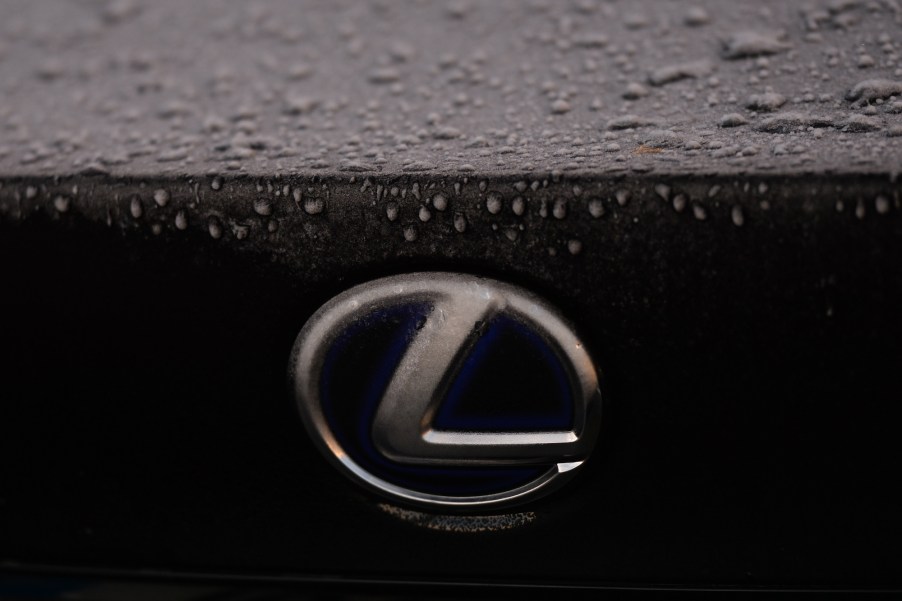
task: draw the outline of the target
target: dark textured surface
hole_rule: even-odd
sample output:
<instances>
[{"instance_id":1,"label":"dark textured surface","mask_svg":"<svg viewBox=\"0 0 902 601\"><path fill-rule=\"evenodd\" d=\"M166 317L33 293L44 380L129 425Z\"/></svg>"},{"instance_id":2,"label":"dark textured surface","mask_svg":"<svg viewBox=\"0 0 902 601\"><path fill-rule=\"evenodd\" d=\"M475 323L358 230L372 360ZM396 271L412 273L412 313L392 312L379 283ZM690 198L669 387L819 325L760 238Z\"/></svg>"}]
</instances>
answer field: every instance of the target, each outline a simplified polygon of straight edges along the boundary
<instances>
[{"instance_id":1,"label":"dark textured surface","mask_svg":"<svg viewBox=\"0 0 902 601\"><path fill-rule=\"evenodd\" d=\"M353 172L427 174L565 172L749 173L841 170L897 172L902 154L902 42L902 9L896 0L728 3L559 1L340 2L127 0L95 1L4 0L0 47L0 128L0 175L108 172L114 175L203 174L235 171L266 175Z\"/></svg>"}]
</instances>

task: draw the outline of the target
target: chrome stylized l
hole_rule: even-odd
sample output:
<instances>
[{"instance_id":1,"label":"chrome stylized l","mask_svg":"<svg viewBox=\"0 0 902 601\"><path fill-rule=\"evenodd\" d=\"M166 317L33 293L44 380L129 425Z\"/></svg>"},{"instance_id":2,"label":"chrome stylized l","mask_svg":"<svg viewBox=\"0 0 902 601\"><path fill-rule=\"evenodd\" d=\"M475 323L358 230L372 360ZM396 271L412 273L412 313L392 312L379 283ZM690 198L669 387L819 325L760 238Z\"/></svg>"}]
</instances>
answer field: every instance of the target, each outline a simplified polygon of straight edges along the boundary
<instances>
[{"instance_id":1,"label":"chrome stylized l","mask_svg":"<svg viewBox=\"0 0 902 601\"><path fill-rule=\"evenodd\" d=\"M384 394L371 430L376 447L387 457L402 463L460 465L544 464L553 461L575 462L586 458L594 438L594 432L586 432L587 399L597 386L593 370L580 369L571 371L571 386L575 387L573 429L565 431L533 432L478 432L437 430L433 426L434 417L457 370L478 338L481 326L500 313L506 313L528 322L561 356L563 365L587 366L581 344L559 320L534 300L504 287L483 285L476 279L467 285L436 292L431 301L435 306L405 354Z\"/></svg>"},{"instance_id":2,"label":"chrome stylized l","mask_svg":"<svg viewBox=\"0 0 902 601\"><path fill-rule=\"evenodd\" d=\"M349 477L382 494L409 502L460 509L517 504L548 493L568 479L589 455L599 432L601 403L597 372L587 351L568 323L543 299L522 288L490 279L455 273L413 273L371 281L341 293L322 306L306 323L296 339L290 362L289 377L304 424L324 455ZM482 337L498 319L522 329L549 353L541 361L555 361L566 416L546 422L557 425L542 429L543 418L529 424L529 431L518 431L519 416L513 415L491 422L509 428L499 432L481 426L463 431L438 428L435 423L468 423L437 420L467 361L474 356ZM338 357L356 357L352 348L359 339L370 362L360 366L360 386L346 383L356 377L355 362L348 358L343 373L333 371ZM368 345L388 330L404 337L379 350L384 342ZM490 389L503 390L504 382L497 379ZM498 377L517 377L515 368ZM373 360L385 368L374 369Z\"/></svg>"}]
</instances>

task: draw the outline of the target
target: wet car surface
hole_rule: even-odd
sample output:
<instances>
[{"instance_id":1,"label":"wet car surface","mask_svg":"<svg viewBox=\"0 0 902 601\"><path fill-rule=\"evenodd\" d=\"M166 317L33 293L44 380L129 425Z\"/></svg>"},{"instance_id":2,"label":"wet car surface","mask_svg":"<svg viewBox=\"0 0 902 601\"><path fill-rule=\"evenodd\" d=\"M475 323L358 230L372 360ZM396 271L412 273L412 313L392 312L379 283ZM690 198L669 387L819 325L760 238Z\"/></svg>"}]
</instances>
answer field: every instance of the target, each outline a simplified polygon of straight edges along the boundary
<instances>
[{"instance_id":1,"label":"wet car surface","mask_svg":"<svg viewBox=\"0 0 902 601\"><path fill-rule=\"evenodd\" d=\"M744 6L711 2L306 2L7 2L0 44L0 217L2 397L0 404L0 565L6 578L57 576L232 579L317 590L391 591L400 582L448 592L456 582L491 596L494 587L897 588L900 523L894 475L902 450L897 434L902 290L899 168L902 163L902 14L893 2L758 3ZM541 294L578 327L599 367L605 415L596 448L580 473L554 494L521 507L466 515L399 503L358 487L324 461L305 431L286 386L286 367L297 332L320 305L358 283L418 271L451 271L495 278Z\"/></svg>"}]
</instances>

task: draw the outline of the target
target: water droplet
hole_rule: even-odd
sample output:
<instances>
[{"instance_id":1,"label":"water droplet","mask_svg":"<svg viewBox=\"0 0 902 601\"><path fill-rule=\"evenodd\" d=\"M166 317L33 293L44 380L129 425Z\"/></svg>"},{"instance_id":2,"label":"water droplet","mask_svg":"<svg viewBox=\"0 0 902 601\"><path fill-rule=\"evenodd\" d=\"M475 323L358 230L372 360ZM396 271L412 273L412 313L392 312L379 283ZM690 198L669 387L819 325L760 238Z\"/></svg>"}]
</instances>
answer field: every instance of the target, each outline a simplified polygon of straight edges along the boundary
<instances>
[{"instance_id":1,"label":"water droplet","mask_svg":"<svg viewBox=\"0 0 902 601\"><path fill-rule=\"evenodd\" d=\"M563 99L558 99L551 103L551 112L554 114L561 114L568 113L571 109L571 105L567 100Z\"/></svg>"},{"instance_id":2,"label":"water droplet","mask_svg":"<svg viewBox=\"0 0 902 601\"><path fill-rule=\"evenodd\" d=\"M685 208L688 202L688 197L684 194L677 194L673 199L672 203L674 210L678 212L682 212Z\"/></svg>"},{"instance_id":3,"label":"water droplet","mask_svg":"<svg viewBox=\"0 0 902 601\"><path fill-rule=\"evenodd\" d=\"M549 213L548 208L547 201L543 199L541 202L539 210L539 215L544 219L548 217Z\"/></svg>"},{"instance_id":4,"label":"water droplet","mask_svg":"<svg viewBox=\"0 0 902 601\"><path fill-rule=\"evenodd\" d=\"M432 134L432 138L439 140L452 140L460 138L462 134L461 130L448 126L443 126L437 128Z\"/></svg>"},{"instance_id":5,"label":"water droplet","mask_svg":"<svg viewBox=\"0 0 902 601\"><path fill-rule=\"evenodd\" d=\"M61 195L57 195L53 201L54 207L58 212L63 213L68 212L70 205L70 200L68 197Z\"/></svg>"},{"instance_id":6,"label":"water droplet","mask_svg":"<svg viewBox=\"0 0 902 601\"><path fill-rule=\"evenodd\" d=\"M741 207L736 205L731 208L731 218L734 224L738 227L743 226L745 220L743 211Z\"/></svg>"},{"instance_id":7,"label":"water droplet","mask_svg":"<svg viewBox=\"0 0 902 601\"><path fill-rule=\"evenodd\" d=\"M222 177L217 176L212 179L210 186L211 184L211 189L215 191L219 191L222 187L223 183Z\"/></svg>"},{"instance_id":8,"label":"water droplet","mask_svg":"<svg viewBox=\"0 0 902 601\"><path fill-rule=\"evenodd\" d=\"M487 195L486 202L486 208L490 214L498 214L502 210L503 202L501 195L495 192L492 192Z\"/></svg>"},{"instance_id":9,"label":"water droplet","mask_svg":"<svg viewBox=\"0 0 902 601\"><path fill-rule=\"evenodd\" d=\"M271 215L273 210L272 203L269 199L264 197L256 198L253 204L253 209L256 214L263 216L267 216Z\"/></svg>"},{"instance_id":10,"label":"water droplet","mask_svg":"<svg viewBox=\"0 0 902 601\"><path fill-rule=\"evenodd\" d=\"M598 32L590 32L575 37L574 41L577 46L584 48L604 48L609 42L609 38L604 33Z\"/></svg>"},{"instance_id":11,"label":"water droplet","mask_svg":"<svg viewBox=\"0 0 902 601\"><path fill-rule=\"evenodd\" d=\"M386 204L386 215L389 221L394 222L398 218L399 212L399 204L393 201Z\"/></svg>"},{"instance_id":12,"label":"water droplet","mask_svg":"<svg viewBox=\"0 0 902 601\"><path fill-rule=\"evenodd\" d=\"M623 20L624 25L629 29L633 30L640 29L647 27L649 23L648 17L645 14L637 12L631 12L624 15Z\"/></svg>"},{"instance_id":13,"label":"water droplet","mask_svg":"<svg viewBox=\"0 0 902 601\"><path fill-rule=\"evenodd\" d=\"M167 190L163 189L157 189L153 195L154 202L160 207L166 207L170 200L170 194Z\"/></svg>"},{"instance_id":14,"label":"water droplet","mask_svg":"<svg viewBox=\"0 0 902 601\"><path fill-rule=\"evenodd\" d=\"M440 212L446 210L448 204L448 200L446 196L442 194L437 194L432 197L432 204L435 209Z\"/></svg>"},{"instance_id":15,"label":"water droplet","mask_svg":"<svg viewBox=\"0 0 902 601\"><path fill-rule=\"evenodd\" d=\"M419 211L418 216L421 222L428 222L432 218L432 214L426 206L421 206Z\"/></svg>"},{"instance_id":16,"label":"water droplet","mask_svg":"<svg viewBox=\"0 0 902 601\"><path fill-rule=\"evenodd\" d=\"M407 242L414 242L417 238L417 229L411 225L404 228L403 232L404 238Z\"/></svg>"},{"instance_id":17,"label":"water droplet","mask_svg":"<svg viewBox=\"0 0 902 601\"><path fill-rule=\"evenodd\" d=\"M619 206L623 207L629 202L631 195L629 191L622 189L615 191L615 197L617 202Z\"/></svg>"},{"instance_id":18,"label":"water droplet","mask_svg":"<svg viewBox=\"0 0 902 601\"><path fill-rule=\"evenodd\" d=\"M620 130L632 128L637 128L649 126L655 124L655 120L638 116L633 114L628 114L609 120L605 126L610 130Z\"/></svg>"},{"instance_id":19,"label":"water droplet","mask_svg":"<svg viewBox=\"0 0 902 601\"><path fill-rule=\"evenodd\" d=\"M709 13L702 7L697 6L687 7L683 17L683 23L690 27L698 27L710 23L711 19Z\"/></svg>"},{"instance_id":20,"label":"water droplet","mask_svg":"<svg viewBox=\"0 0 902 601\"><path fill-rule=\"evenodd\" d=\"M81 175L90 176L100 176L109 175L110 171L102 165L96 162L92 162L82 168L79 172Z\"/></svg>"},{"instance_id":21,"label":"water droplet","mask_svg":"<svg viewBox=\"0 0 902 601\"><path fill-rule=\"evenodd\" d=\"M183 210L179 210L175 217L175 227L179 230L184 231L188 226L188 221L186 212Z\"/></svg>"},{"instance_id":22,"label":"water droplet","mask_svg":"<svg viewBox=\"0 0 902 601\"><path fill-rule=\"evenodd\" d=\"M754 94L749 97L745 104L746 108L757 111L763 111L772 112L777 110L787 102L787 98L780 94L772 92L766 92L759 94Z\"/></svg>"},{"instance_id":23,"label":"water droplet","mask_svg":"<svg viewBox=\"0 0 902 601\"><path fill-rule=\"evenodd\" d=\"M732 34L723 40L722 55L728 59L735 59L776 54L788 50L792 46L783 41L784 36L783 32L770 32L742 31Z\"/></svg>"},{"instance_id":24,"label":"water droplet","mask_svg":"<svg viewBox=\"0 0 902 601\"><path fill-rule=\"evenodd\" d=\"M401 74L399 70L393 67L378 67L371 70L368 76L369 83L380 84L387 84L394 83L400 80Z\"/></svg>"},{"instance_id":25,"label":"water droplet","mask_svg":"<svg viewBox=\"0 0 902 601\"><path fill-rule=\"evenodd\" d=\"M433 163L426 161L412 161L414 162L407 163L402 166L402 170L406 172L416 172L427 171L436 169L437 165Z\"/></svg>"},{"instance_id":26,"label":"water droplet","mask_svg":"<svg viewBox=\"0 0 902 601\"><path fill-rule=\"evenodd\" d=\"M138 219L142 217L143 213L143 206L138 196L133 196L130 202L129 210L131 215L134 219Z\"/></svg>"},{"instance_id":27,"label":"water droplet","mask_svg":"<svg viewBox=\"0 0 902 601\"><path fill-rule=\"evenodd\" d=\"M698 204L693 204L692 211L693 211L693 215L697 220L702 221L706 220L707 216L707 211L702 205Z\"/></svg>"},{"instance_id":28,"label":"water droplet","mask_svg":"<svg viewBox=\"0 0 902 601\"><path fill-rule=\"evenodd\" d=\"M466 216L462 213L459 212L454 215L453 223L454 227L457 232L462 233L467 229L467 221Z\"/></svg>"},{"instance_id":29,"label":"water droplet","mask_svg":"<svg viewBox=\"0 0 902 601\"><path fill-rule=\"evenodd\" d=\"M525 211L525 201L522 196L517 196L512 200L511 204L511 208L514 214L518 216L522 216Z\"/></svg>"},{"instance_id":30,"label":"water droplet","mask_svg":"<svg viewBox=\"0 0 902 601\"><path fill-rule=\"evenodd\" d=\"M578 240L574 239L567 242L567 248L571 255L578 255L582 252L583 246L582 242Z\"/></svg>"},{"instance_id":31,"label":"water droplet","mask_svg":"<svg viewBox=\"0 0 902 601\"><path fill-rule=\"evenodd\" d=\"M166 149L158 155L156 160L162 163L183 161L188 158L189 155L187 150L182 148Z\"/></svg>"},{"instance_id":32,"label":"water droplet","mask_svg":"<svg viewBox=\"0 0 902 601\"><path fill-rule=\"evenodd\" d=\"M288 66L286 73L289 79L294 80L299 80L307 78L312 73L313 69L308 63L299 62Z\"/></svg>"},{"instance_id":33,"label":"water droplet","mask_svg":"<svg viewBox=\"0 0 902 601\"><path fill-rule=\"evenodd\" d=\"M654 188L655 193L665 202L670 200L671 188L665 184L661 183L655 185Z\"/></svg>"},{"instance_id":34,"label":"water droplet","mask_svg":"<svg viewBox=\"0 0 902 601\"><path fill-rule=\"evenodd\" d=\"M719 121L719 125L724 128L735 127L741 126L747 124L748 120L742 115L738 113L730 113L722 116Z\"/></svg>"},{"instance_id":35,"label":"water droplet","mask_svg":"<svg viewBox=\"0 0 902 601\"><path fill-rule=\"evenodd\" d=\"M568 205L566 200L561 199L557 199L553 206L552 213L555 218L560 220L565 218L567 214L568 210Z\"/></svg>"},{"instance_id":36,"label":"water droplet","mask_svg":"<svg viewBox=\"0 0 902 601\"><path fill-rule=\"evenodd\" d=\"M885 79L869 79L860 82L853 87L846 95L847 100L863 103L888 98L895 95L902 95L902 81L896 81Z\"/></svg>"},{"instance_id":37,"label":"water droplet","mask_svg":"<svg viewBox=\"0 0 902 601\"><path fill-rule=\"evenodd\" d=\"M878 119L859 114L852 115L836 124L841 128L843 132L856 133L862 133L878 131L883 127L882 122Z\"/></svg>"},{"instance_id":38,"label":"water droplet","mask_svg":"<svg viewBox=\"0 0 902 601\"><path fill-rule=\"evenodd\" d=\"M597 219L603 216L605 212L604 207L603 201L599 198L594 198L589 201L588 206L588 210L590 214L593 218Z\"/></svg>"},{"instance_id":39,"label":"water droplet","mask_svg":"<svg viewBox=\"0 0 902 601\"><path fill-rule=\"evenodd\" d=\"M631 82L626 87L626 88L622 94L622 97L627 100L637 100L646 96L650 93L648 88L640 83L636 82Z\"/></svg>"},{"instance_id":40,"label":"water droplet","mask_svg":"<svg viewBox=\"0 0 902 601\"><path fill-rule=\"evenodd\" d=\"M223 231L222 225L220 221L217 217L214 216L209 218L208 223L208 231L210 235L214 239L219 239L222 237Z\"/></svg>"},{"instance_id":41,"label":"water droplet","mask_svg":"<svg viewBox=\"0 0 902 601\"><path fill-rule=\"evenodd\" d=\"M890 202L888 198L882 195L875 198L875 208L878 214L885 214L889 212L890 208Z\"/></svg>"},{"instance_id":42,"label":"water droplet","mask_svg":"<svg viewBox=\"0 0 902 601\"><path fill-rule=\"evenodd\" d=\"M293 116L307 115L315 110L321 102L317 99L301 95L292 95L285 98L284 112L286 115Z\"/></svg>"},{"instance_id":43,"label":"water droplet","mask_svg":"<svg viewBox=\"0 0 902 601\"><path fill-rule=\"evenodd\" d=\"M322 213L324 209L324 201L320 198L312 197L308 197L304 199L303 208L306 213L310 215L316 215Z\"/></svg>"},{"instance_id":44,"label":"water droplet","mask_svg":"<svg viewBox=\"0 0 902 601\"><path fill-rule=\"evenodd\" d=\"M246 239L249 235L250 228L246 225L240 224L235 224L232 228L233 232L237 240L242 240Z\"/></svg>"},{"instance_id":45,"label":"water droplet","mask_svg":"<svg viewBox=\"0 0 902 601\"><path fill-rule=\"evenodd\" d=\"M803 113L790 111L778 113L773 116L763 120L758 123L755 128L759 131L770 133L788 134L798 130L809 127L828 127L834 124L832 118L824 116L816 116Z\"/></svg>"},{"instance_id":46,"label":"water droplet","mask_svg":"<svg viewBox=\"0 0 902 601\"><path fill-rule=\"evenodd\" d=\"M702 60L663 66L656 69L649 74L648 79L649 83L655 86L660 86L686 79L696 79L705 77L714 72L715 68L714 64L708 60L704 59Z\"/></svg>"},{"instance_id":47,"label":"water droplet","mask_svg":"<svg viewBox=\"0 0 902 601\"><path fill-rule=\"evenodd\" d=\"M52 81L61 77L65 74L65 66L56 59L54 58L49 58L41 63L36 70L36 74L39 79L46 81Z\"/></svg>"}]
</instances>

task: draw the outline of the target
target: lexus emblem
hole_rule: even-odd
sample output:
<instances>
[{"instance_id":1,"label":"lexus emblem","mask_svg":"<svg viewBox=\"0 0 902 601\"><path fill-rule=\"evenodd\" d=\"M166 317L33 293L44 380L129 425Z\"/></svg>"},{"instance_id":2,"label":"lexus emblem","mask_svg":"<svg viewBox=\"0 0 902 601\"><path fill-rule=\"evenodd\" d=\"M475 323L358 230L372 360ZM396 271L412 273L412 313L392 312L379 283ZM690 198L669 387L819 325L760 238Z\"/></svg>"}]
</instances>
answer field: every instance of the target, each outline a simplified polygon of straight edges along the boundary
<instances>
[{"instance_id":1,"label":"lexus emblem","mask_svg":"<svg viewBox=\"0 0 902 601\"><path fill-rule=\"evenodd\" d=\"M339 294L324 305L307 321L294 344L289 371L291 387L307 430L330 461L360 483L394 499L422 505L461 508L494 507L525 502L554 490L589 457L599 430L600 398L597 373L589 354L566 321L544 300L521 288L490 279L451 273L417 273L375 280Z\"/></svg>"}]
</instances>

